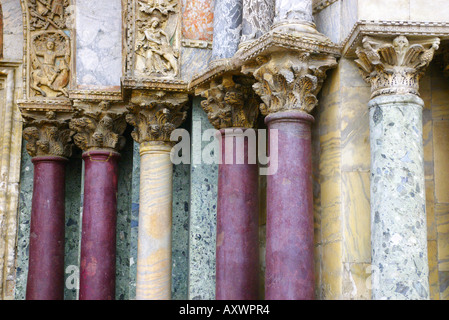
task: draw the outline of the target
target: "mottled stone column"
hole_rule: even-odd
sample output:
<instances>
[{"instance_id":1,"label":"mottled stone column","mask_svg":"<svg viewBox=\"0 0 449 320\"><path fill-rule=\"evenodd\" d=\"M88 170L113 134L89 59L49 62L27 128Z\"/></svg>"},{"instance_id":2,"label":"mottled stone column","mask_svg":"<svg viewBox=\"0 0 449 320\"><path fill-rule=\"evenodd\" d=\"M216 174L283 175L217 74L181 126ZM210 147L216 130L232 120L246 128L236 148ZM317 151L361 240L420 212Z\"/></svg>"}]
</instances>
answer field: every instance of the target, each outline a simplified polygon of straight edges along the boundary
<instances>
[{"instance_id":1,"label":"mottled stone column","mask_svg":"<svg viewBox=\"0 0 449 320\"><path fill-rule=\"evenodd\" d=\"M214 17L214 30L213 39L212 56L211 61L231 58L237 50L240 42L242 27L242 14L243 0L218 0L215 2Z\"/></svg>"},{"instance_id":2,"label":"mottled stone column","mask_svg":"<svg viewBox=\"0 0 449 320\"><path fill-rule=\"evenodd\" d=\"M370 113L371 177L371 213L372 273L372 299L429 299L426 208L424 177L422 115L423 101L418 95L419 80L425 69L433 58L434 52L439 47L439 39L432 39L411 43L402 35L390 41L365 37L363 41L363 48L357 48L357 54L359 58L356 62L367 80L372 85L372 98L369 103Z\"/></svg>"},{"instance_id":3,"label":"mottled stone column","mask_svg":"<svg viewBox=\"0 0 449 320\"><path fill-rule=\"evenodd\" d=\"M69 142L72 137L66 121L57 119L57 114L48 111L45 118L38 114L24 117L26 121L23 135L27 142L27 151L33 157L34 171L33 194L30 228L29 261L26 300L62 300L64 296L64 235L65 213L65 167L71 154L71 146Z\"/></svg>"},{"instance_id":4,"label":"mottled stone column","mask_svg":"<svg viewBox=\"0 0 449 320\"><path fill-rule=\"evenodd\" d=\"M258 38L265 33L269 31L273 23L275 9L274 5L275 5L274 0L243 0L242 35L240 41L239 48Z\"/></svg>"},{"instance_id":5,"label":"mottled stone column","mask_svg":"<svg viewBox=\"0 0 449 320\"><path fill-rule=\"evenodd\" d=\"M84 151L83 156L85 172L84 177L84 192L82 226L80 269L80 285L79 300L115 300L116 242L117 201L118 183L118 162L120 155L117 151L123 147L124 139L121 135L127 126L123 113L119 111L119 106L112 106L109 102L93 103L76 101L75 106L77 112L76 117L70 121L70 127L76 134L74 138L76 145Z\"/></svg>"},{"instance_id":6,"label":"mottled stone column","mask_svg":"<svg viewBox=\"0 0 449 320\"><path fill-rule=\"evenodd\" d=\"M170 154L173 144L170 140L170 135L175 128L182 124L186 116L185 105L187 101L187 95L179 93L157 93L134 91L126 120L136 128L132 133L133 138L140 143L140 193L138 243L136 289L136 300L171 300L172 254L172 232L171 228L172 214L172 197L173 165L171 161Z\"/></svg>"},{"instance_id":7,"label":"mottled stone column","mask_svg":"<svg viewBox=\"0 0 449 320\"><path fill-rule=\"evenodd\" d=\"M217 226L216 251L216 300L254 300L258 298L259 278L258 272L259 268L258 229L258 201L258 172L256 144L256 132L252 129L257 121L259 100L252 90L250 80L246 83L235 83L232 74L226 74L210 83L206 90L199 90L207 99L201 103L208 116L209 120L220 133L218 137L220 141L221 157L218 173Z\"/></svg>"},{"instance_id":8,"label":"mottled stone column","mask_svg":"<svg viewBox=\"0 0 449 320\"><path fill-rule=\"evenodd\" d=\"M265 298L269 300L302 300L315 298L313 205L311 159L311 124L314 120L310 113L317 104L316 95L321 88L326 70L336 66L335 58L329 55L315 55L292 51L279 51L267 56L259 57L255 64L245 66L244 72L253 74L257 82L253 87L258 95L262 98L261 111L266 116L265 121L268 126L271 163L267 178L267 206Z\"/></svg>"}]
</instances>

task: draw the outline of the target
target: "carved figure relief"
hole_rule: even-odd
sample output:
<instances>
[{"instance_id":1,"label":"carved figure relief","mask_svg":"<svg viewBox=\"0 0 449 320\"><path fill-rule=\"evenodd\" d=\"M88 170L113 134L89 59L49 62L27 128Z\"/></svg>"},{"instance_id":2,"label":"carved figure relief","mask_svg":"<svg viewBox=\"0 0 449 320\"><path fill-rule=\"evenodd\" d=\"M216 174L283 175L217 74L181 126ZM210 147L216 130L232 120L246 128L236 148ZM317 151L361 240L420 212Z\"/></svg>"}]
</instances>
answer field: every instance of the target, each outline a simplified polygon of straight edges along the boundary
<instances>
[{"instance_id":1,"label":"carved figure relief","mask_svg":"<svg viewBox=\"0 0 449 320\"><path fill-rule=\"evenodd\" d=\"M136 55L135 60L135 75L139 77L176 77L179 73L179 50L177 49L178 43L179 15L178 0L149 0L146 2L138 1L138 7L136 17L136 25L137 31L136 35L135 50Z\"/></svg>"},{"instance_id":2,"label":"carved figure relief","mask_svg":"<svg viewBox=\"0 0 449 320\"><path fill-rule=\"evenodd\" d=\"M34 36L31 42L31 60L32 66L30 88L35 91L35 95L39 95L45 97L49 97L68 96L66 89L69 82L70 45L69 37L62 32L48 32Z\"/></svg>"},{"instance_id":3,"label":"carved figure relief","mask_svg":"<svg viewBox=\"0 0 449 320\"><path fill-rule=\"evenodd\" d=\"M399 36L390 41L380 39L376 39L369 37L365 37L362 43L363 47L357 48L356 53L359 59L355 61L367 82L371 84L372 90L372 98L379 95L390 94L413 94L418 95L419 81L425 70L432 60L436 50L438 50L440 42L439 38L433 38L414 42L410 42L405 36Z\"/></svg>"},{"instance_id":4,"label":"carved figure relief","mask_svg":"<svg viewBox=\"0 0 449 320\"><path fill-rule=\"evenodd\" d=\"M40 98L44 101L54 98L60 99L64 99L68 98L68 88L71 76L71 36L69 24L70 24L70 0L23 0L24 5L27 9L26 24L27 28L26 33L27 51L26 61L27 83L27 99Z\"/></svg>"}]
</instances>

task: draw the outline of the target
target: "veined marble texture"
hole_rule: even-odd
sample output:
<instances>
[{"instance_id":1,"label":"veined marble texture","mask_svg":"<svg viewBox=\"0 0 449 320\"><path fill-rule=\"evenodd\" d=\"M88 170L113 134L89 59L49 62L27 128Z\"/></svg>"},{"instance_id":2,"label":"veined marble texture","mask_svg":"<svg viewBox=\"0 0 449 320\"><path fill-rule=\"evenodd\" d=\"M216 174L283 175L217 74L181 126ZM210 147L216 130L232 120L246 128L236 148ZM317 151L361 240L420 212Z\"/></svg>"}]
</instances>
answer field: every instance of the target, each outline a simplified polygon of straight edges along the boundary
<instances>
[{"instance_id":1,"label":"veined marble texture","mask_svg":"<svg viewBox=\"0 0 449 320\"><path fill-rule=\"evenodd\" d=\"M186 39L195 40L212 41L213 37L214 4L215 0L183 0L183 21L182 36Z\"/></svg>"},{"instance_id":2,"label":"veined marble texture","mask_svg":"<svg viewBox=\"0 0 449 320\"><path fill-rule=\"evenodd\" d=\"M94 1L88 0L76 0L76 38L77 42L76 55L76 69L77 85L86 88L91 88L116 86L120 86L120 78L122 74L122 9L120 0L98 0Z\"/></svg>"},{"instance_id":3,"label":"veined marble texture","mask_svg":"<svg viewBox=\"0 0 449 320\"><path fill-rule=\"evenodd\" d=\"M274 11L274 0L243 0L243 16L242 33L241 42L250 41L258 38L266 32L269 31L273 22L275 9Z\"/></svg>"},{"instance_id":4,"label":"veined marble texture","mask_svg":"<svg viewBox=\"0 0 449 320\"><path fill-rule=\"evenodd\" d=\"M277 0L276 3L274 23L280 23L286 21L306 21L311 22L313 21L312 8L312 0Z\"/></svg>"},{"instance_id":5,"label":"veined marble texture","mask_svg":"<svg viewBox=\"0 0 449 320\"><path fill-rule=\"evenodd\" d=\"M243 0L216 0L214 15L214 38L212 52L212 60L220 59L231 58L238 49L242 30Z\"/></svg>"},{"instance_id":6,"label":"veined marble texture","mask_svg":"<svg viewBox=\"0 0 449 320\"><path fill-rule=\"evenodd\" d=\"M171 300L171 282L172 272L171 260L172 252L171 248L172 238L172 192L173 166L170 159L171 145L152 145L142 144L140 148L141 159L140 176L140 194L138 248L137 275L136 284L136 299L141 300Z\"/></svg>"}]
</instances>

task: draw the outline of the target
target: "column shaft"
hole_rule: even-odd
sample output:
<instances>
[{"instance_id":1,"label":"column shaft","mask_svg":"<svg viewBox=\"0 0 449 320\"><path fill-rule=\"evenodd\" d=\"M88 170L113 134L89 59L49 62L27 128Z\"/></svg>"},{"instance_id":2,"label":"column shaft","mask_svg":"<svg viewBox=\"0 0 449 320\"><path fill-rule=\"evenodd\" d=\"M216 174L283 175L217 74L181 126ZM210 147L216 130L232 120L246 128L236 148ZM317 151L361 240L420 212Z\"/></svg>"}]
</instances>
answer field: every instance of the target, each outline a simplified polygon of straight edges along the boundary
<instances>
[{"instance_id":1,"label":"column shaft","mask_svg":"<svg viewBox=\"0 0 449 320\"><path fill-rule=\"evenodd\" d=\"M297 300L314 299L314 240L313 217L313 201L311 169L311 125L314 117L302 112L281 112L267 116L265 120L269 129L269 140L274 139L273 130L278 130L278 170L275 174L267 176L267 228L266 273L265 296L267 300ZM275 151L270 148L270 153Z\"/></svg>"},{"instance_id":2,"label":"column shaft","mask_svg":"<svg viewBox=\"0 0 449 320\"><path fill-rule=\"evenodd\" d=\"M140 149L141 161L140 184L139 224L138 237L138 259L137 263L136 296L137 300L171 300L171 249L172 235L171 229L172 223L172 187L173 165L170 159L170 152L172 147L169 143L161 142L142 142Z\"/></svg>"},{"instance_id":3,"label":"column shaft","mask_svg":"<svg viewBox=\"0 0 449 320\"><path fill-rule=\"evenodd\" d=\"M34 157L32 161L34 165L34 177L30 232L29 255L29 265L26 298L28 300L62 300L64 288L64 236L65 214L65 167L68 159L60 157L45 156L43 157Z\"/></svg>"},{"instance_id":4,"label":"column shaft","mask_svg":"<svg viewBox=\"0 0 449 320\"><path fill-rule=\"evenodd\" d=\"M79 300L115 300L115 275L116 253L116 220L118 181L118 161L120 154L108 151L88 151L83 154L85 169L83 213L81 249L80 282Z\"/></svg>"},{"instance_id":5,"label":"column shaft","mask_svg":"<svg viewBox=\"0 0 449 320\"><path fill-rule=\"evenodd\" d=\"M258 209L258 165L248 163L248 139L241 133L232 133L234 129L221 130L222 138L221 151L223 163L219 165L217 212L216 274L216 300L254 300L258 299L259 273ZM240 164L237 163L237 147L242 152L244 162ZM232 163L225 163L226 157L234 159ZM228 157L230 152L233 157Z\"/></svg>"},{"instance_id":6,"label":"column shaft","mask_svg":"<svg viewBox=\"0 0 449 320\"><path fill-rule=\"evenodd\" d=\"M422 113L423 101L415 95L393 95L376 97L369 102L370 112L371 174L371 230L373 273L372 278L373 286L372 290L373 299L428 299L429 295L427 250L427 232L426 221L422 126Z\"/></svg>"},{"instance_id":7,"label":"column shaft","mask_svg":"<svg viewBox=\"0 0 449 320\"><path fill-rule=\"evenodd\" d=\"M231 58L237 50L240 41L242 26L242 14L243 0L219 0L215 2L214 17L214 27L212 55L211 61L212 60Z\"/></svg>"},{"instance_id":8,"label":"column shaft","mask_svg":"<svg viewBox=\"0 0 449 320\"><path fill-rule=\"evenodd\" d=\"M274 0L243 0L242 34L241 41L240 45L244 45L245 42L249 42L258 38L264 34L269 31L273 23L274 15L275 11L274 6Z\"/></svg>"}]
</instances>

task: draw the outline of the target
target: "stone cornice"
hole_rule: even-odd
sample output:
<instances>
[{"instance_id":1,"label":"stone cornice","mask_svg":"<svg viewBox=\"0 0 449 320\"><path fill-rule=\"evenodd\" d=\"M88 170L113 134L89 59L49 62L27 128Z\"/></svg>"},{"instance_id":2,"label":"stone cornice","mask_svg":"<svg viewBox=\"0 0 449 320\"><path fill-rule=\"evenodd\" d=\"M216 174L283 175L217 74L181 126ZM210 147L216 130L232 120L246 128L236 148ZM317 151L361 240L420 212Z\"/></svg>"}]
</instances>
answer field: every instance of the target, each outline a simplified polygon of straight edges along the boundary
<instances>
[{"instance_id":1,"label":"stone cornice","mask_svg":"<svg viewBox=\"0 0 449 320\"><path fill-rule=\"evenodd\" d=\"M61 112L73 112L72 104L70 100L51 100L37 99L33 100L29 99L25 100L20 98L17 102L19 107L22 112L46 112L50 111Z\"/></svg>"},{"instance_id":2,"label":"stone cornice","mask_svg":"<svg viewBox=\"0 0 449 320\"><path fill-rule=\"evenodd\" d=\"M89 90L83 89L81 90L69 90L69 97L72 101L76 100L83 101L114 101L118 102L123 101L122 91L97 90Z\"/></svg>"},{"instance_id":3,"label":"stone cornice","mask_svg":"<svg viewBox=\"0 0 449 320\"><path fill-rule=\"evenodd\" d=\"M182 80L172 79L152 79L129 77L122 77L121 81L122 85L122 91L127 90L160 90L170 92L188 92L188 83Z\"/></svg>"},{"instance_id":4,"label":"stone cornice","mask_svg":"<svg viewBox=\"0 0 449 320\"><path fill-rule=\"evenodd\" d=\"M405 36L411 40L420 39L431 37L438 37L442 40L446 40L449 39L449 22L430 22L408 21L372 21L360 20L355 24L348 37L342 42L342 55L349 58L356 58L356 48L362 45L362 41L365 36L382 37L390 38L401 35Z\"/></svg>"}]
</instances>

